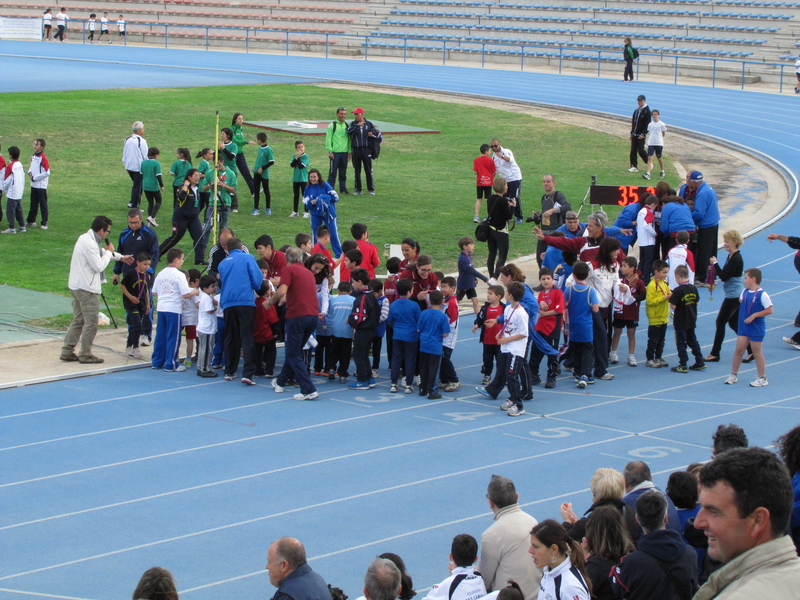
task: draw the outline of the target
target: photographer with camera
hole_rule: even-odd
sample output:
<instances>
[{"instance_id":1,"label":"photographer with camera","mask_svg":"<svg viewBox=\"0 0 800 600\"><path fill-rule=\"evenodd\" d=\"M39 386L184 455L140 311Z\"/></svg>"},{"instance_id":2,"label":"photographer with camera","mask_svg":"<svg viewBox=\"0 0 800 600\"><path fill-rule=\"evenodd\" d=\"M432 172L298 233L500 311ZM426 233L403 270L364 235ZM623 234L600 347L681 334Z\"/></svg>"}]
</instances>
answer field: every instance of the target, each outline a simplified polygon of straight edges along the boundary
<instances>
[{"instance_id":1,"label":"photographer with camera","mask_svg":"<svg viewBox=\"0 0 800 600\"><path fill-rule=\"evenodd\" d=\"M563 193L555 189L556 183L556 177L547 173L543 178L543 185L544 193L541 199L541 212L533 212L532 216L525 220L529 223L532 222L539 226L546 235L550 235L560 227L566 223L566 215L573 209ZM536 257L537 263L541 268L542 260L548 244L539 239L536 250Z\"/></svg>"}]
</instances>

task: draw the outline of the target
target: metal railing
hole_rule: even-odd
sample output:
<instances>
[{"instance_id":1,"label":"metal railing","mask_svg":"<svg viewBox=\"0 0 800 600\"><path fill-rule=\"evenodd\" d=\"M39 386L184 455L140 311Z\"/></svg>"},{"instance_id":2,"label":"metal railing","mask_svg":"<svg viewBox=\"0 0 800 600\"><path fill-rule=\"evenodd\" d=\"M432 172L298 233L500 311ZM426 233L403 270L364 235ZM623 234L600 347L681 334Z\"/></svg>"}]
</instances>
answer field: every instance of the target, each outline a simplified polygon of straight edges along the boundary
<instances>
[{"instance_id":1,"label":"metal railing","mask_svg":"<svg viewBox=\"0 0 800 600\"><path fill-rule=\"evenodd\" d=\"M264 50L264 44L278 45L277 50L288 56L290 51L309 52L315 44L328 58L332 45L337 44L363 52L363 60L370 60L370 51L383 50L402 52L402 62L407 62L411 53L429 56L440 54L443 66L456 57L479 54L482 68L494 57L518 58L520 70L524 70L526 60L545 59L549 63L557 61L558 72L562 74L565 61L589 63L596 63L597 77L602 76L602 64L613 65L615 69L623 63L620 50L607 50L555 44L551 45L508 41L476 41L452 39L422 35L360 34L277 29L249 28L157 23L126 22L126 35L119 37L115 22L109 22L109 36L126 44L131 37L145 44L156 43L146 38L163 38L163 47L193 38L203 44L206 50L243 43L246 53L253 49ZM649 60L646 65L648 71L672 72L674 84L678 82L681 70L694 72L692 79L711 79L711 87L716 87L718 78L723 75L740 77L741 90L745 88L748 75L760 74L778 79L778 89L782 93L786 67L793 69L794 65L733 58L642 52L636 68L637 79L642 68L642 59ZM70 24L81 24L81 42L88 43L87 21L71 20ZM130 26L145 26L146 30L129 31ZM387 46L389 40L397 40L397 43ZM225 32L234 32L232 36L224 37ZM707 77L695 74L708 71ZM94 34L99 35L99 21Z\"/></svg>"}]
</instances>

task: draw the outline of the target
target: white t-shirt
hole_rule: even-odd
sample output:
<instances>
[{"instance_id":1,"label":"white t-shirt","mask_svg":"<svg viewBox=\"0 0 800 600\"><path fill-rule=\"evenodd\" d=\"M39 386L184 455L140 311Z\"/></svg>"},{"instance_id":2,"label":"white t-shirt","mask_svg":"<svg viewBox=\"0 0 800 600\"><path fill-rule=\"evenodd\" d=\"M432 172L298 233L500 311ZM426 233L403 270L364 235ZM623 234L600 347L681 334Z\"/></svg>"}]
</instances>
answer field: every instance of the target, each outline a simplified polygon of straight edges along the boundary
<instances>
[{"instance_id":1,"label":"white t-shirt","mask_svg":"<svg viewBox=\"0 0 800 600\"><path fill-rule=\"evenodd\" d=\"M800 58L797 59L795 63L795 71L796 73L800 73Z\"/></svg>"},{"instance_id":2,"label":"white t-shirt","mask_svg":"<svg viewBox=\"0 0 800 600\"><path fill-rule=\"evenodd\" d=\"M667 131L667 128L663 121L652 121L648 126L648 146L663 146L664 144L663 134Z\"/></svg>"},{"instance_id":3,"label":"white t-shirt","mask_svg":"<svg viewBox=\"0 0 800 600\"><path fill-rule=\"evenodd\" d=\"M182 326L196 326L198 323L198 310L199 296L193 296L189 298L182 298Z\"/></svg>"},{"instance_id":4,"label":"white t-shirt","mask_svg":"<svg viewBox=\"0 0 800 600\"><path fill-rule=\"evenodd\" d=\"M158 301L157 308L158 312L164 312L182 314L182 296L190 292L192 288L189 288L185 275L177 268L168 266L157 275L153 285L153 294L157 295Z\"/></svg>"},{"instance_id":5,"label":"white t-shirt","mask_svg":"<svg viewBox=\"0 0 800 600\"><path fill-rule=\"evenodd\" d=\"M433 585L431 589L424 600L477 600L486 596L486 589L483 579L474 567L455 567L449 577L439 584ZM450 596L450 588L456 578L460 578L457 586Z\"/></svg>"},{"instance_id":6,"label":"white t-shirt","mask_svg":"<svg viewBox=\"0 0 800 600\"><path fill-rule=\"evenodd\" d=\"M125 30L125 21L122 19L121 19L117 21L117 24L119 28L119 32L124 32Z\"/></svg>"},{"instance_id":7,"label":"white t-shirt","mask_svg":"<svg viewBox=\"0 0 800 600\"><path fill-rule=\"evenodd\" d=\"M69 18L66 13L59 13L56 15L57 25L62 26L66 26L66 21L70 19Z\"/></svg>"},{"instance_id":8,"label":"white t-shirt","mask_svg":"<svg viewBox=\"0 0 800 600\"><path fill-rule=\"evenodd\" d=\"M197 332L204 334L215 334L217 331L217 317L213 297L201 290L199 298L199 308L197 326Z\"/></svg>"},{"instance_id":9,"label":"white t-shirt","mask_svg":"<svg viewBox=\"0 0 800 600\"><path fill-rule=\"evenodd\" d=\"M90 19L87 23L87 29L90 31L95 31L96 26L96 22L94 19Z\"/></svg>"},{"instance_id":10,"label":"white t-shirt","mask_svg":"<svg viewBox=\"0 0 800 600\"><path fill-rule=\"evenodd\" d=\"M108 20L106 17L102 17L100 21L101 21L101 31L107 31L108 29Z\"/></svg>"},{"instance_id":11,"label":"white t-shirt","mask_svg":"<svg viewBox=\"0 0 800 600\"><path fill-rule=\"evenodd\" d=\"M523 338L517 340L500 346L501 353L509 353L515 356L524 357L528 339L528 315L522 306L518 305L515 309L509 301L504 310L503 337L508 337L519 334L524 334Z\"/></svg>"}]
</instances>

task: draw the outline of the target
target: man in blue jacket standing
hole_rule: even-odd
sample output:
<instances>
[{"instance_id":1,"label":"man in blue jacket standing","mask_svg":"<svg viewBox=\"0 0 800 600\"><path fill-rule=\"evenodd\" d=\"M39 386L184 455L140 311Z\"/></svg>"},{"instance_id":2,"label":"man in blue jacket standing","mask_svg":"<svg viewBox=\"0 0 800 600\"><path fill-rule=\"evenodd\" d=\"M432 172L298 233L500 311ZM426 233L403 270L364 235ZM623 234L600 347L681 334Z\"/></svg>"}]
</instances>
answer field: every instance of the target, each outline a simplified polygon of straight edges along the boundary
<instances>
[{"instance_id":1,"label":"man in blue jacket standing","mask_svg":"<svg viewBox=\"0 0 800 600\"><path fill-rule=\"evenodd\" d=\"M686 183L681 186L679 194L682 198L694 197L694 208L692 212L692 217L696 226L697 236L695 262L695 275L696 283L704 283L710 257L717 254L719 220L720 218L717 193L704 181L703 173L696 171L691 171L688 176Z\"/></svg>"},{"instance_id":2,"label":"man in blue jacket standing","mask_svg":"<svg viewBox=\"0 0 800 600\"><path fill-rule=\"evenodd\" d=\"M222 283L222 292L219 300L224 312L225 330L225 381L231 381L235 377L239 362L240 352L243 352L244 362L241 382L247 385L255 385L253 379L256 369L256 357L253 333L255 314L255 292L259 292L265 283L263 275L256 262L255 258L242 250L242 241L238 238L232 237L227 240L226 245L229 255L219 264L219 276Z\"/></svg>"}]
</instances>

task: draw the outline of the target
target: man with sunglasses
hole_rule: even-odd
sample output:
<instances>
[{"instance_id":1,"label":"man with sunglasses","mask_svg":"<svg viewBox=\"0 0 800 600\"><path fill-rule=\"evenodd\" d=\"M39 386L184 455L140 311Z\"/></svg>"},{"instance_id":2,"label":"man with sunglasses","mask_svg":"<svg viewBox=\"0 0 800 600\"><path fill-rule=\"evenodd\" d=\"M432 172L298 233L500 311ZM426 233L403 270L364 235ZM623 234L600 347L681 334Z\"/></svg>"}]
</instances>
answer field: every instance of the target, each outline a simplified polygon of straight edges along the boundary
<instances>
[{"instance_id":1,"label":"man with sunglasses","mask_svg":"<svg viewBox=\"0 0 800 600\"><path fill-rule=\"evenodd\" d=\"M520 191L522 178L521 171L515 160L513 152L507 148L503 148L498 139L493 139L490 146L493 152L493 157L498 175L506 180L508 187L506 196L516 200L515 213L516 223L522 223L523 215L521 205Z\"/></svg>"}]
</instances>

